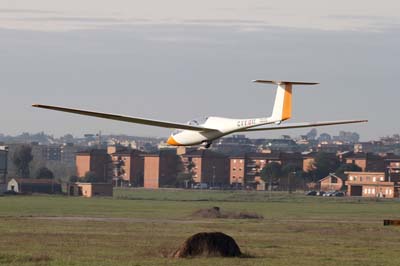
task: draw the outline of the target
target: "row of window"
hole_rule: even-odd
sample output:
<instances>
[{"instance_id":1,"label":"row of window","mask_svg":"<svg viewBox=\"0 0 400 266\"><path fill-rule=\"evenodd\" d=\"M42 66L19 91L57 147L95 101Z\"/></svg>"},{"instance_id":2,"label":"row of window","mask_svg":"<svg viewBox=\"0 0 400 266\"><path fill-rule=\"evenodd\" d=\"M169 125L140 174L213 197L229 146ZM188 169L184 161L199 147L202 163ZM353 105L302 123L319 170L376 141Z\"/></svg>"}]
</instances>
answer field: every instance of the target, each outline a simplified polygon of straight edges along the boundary
<instances>
[{"instance_id":1,"label":"row of window","mask_svg":"<svg viewBox=\"0 0 400 266\"><path fill-rule=\"evenodd\" d=\"M369 195L375 195L376 190L374 189L376 188L365 188L364 190L364 194ZM385 195L390 195L392 194L392 190L388 188L386 188L385 191Z\"/></svg>"},{"instance_id":2,"label":"row of window","mask_svg":"<svg viewBox=\"0 0 400 266\"><path fill-rule=\"evenodd\" d=\"M349 176L349 181L358 181L362 182L363 180L364 179L364 180L369 181L371 181L371 177L369 176L365 177L365 179L362 176L356 177L358 176ZM380 181L384 181L384 177L382 176L380 177L372 177L372 181L375 182L378 180Z\"/></svg>"},{"instance_id":3,"label":"row of window","mask_svg":"<svg viewBox=\"0 0 400 266\"><path fill-rule=\"evenodd\" d=\"M232 170L235 171L236 171L236 167L233 167ZM242 168L237 169L240 171L242 171Z\"/></svg>"}]
</instances>

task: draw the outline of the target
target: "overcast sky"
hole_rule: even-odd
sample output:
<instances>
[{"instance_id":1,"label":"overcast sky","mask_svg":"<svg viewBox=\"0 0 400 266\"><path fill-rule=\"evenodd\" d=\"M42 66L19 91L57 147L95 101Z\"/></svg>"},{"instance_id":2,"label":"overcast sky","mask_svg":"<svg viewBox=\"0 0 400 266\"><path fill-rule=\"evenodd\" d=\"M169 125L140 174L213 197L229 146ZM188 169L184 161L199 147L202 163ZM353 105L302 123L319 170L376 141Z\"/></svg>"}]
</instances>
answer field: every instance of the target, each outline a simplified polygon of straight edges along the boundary
<instances>
[{"instance_id":1,"label":"overcast sky","mask_svg":"<svg viewBox=\"0 0 400 266\"><path fill-rule=\"evenodd\" d=\"M273 86L251 84L251 79L282 79L321 82L317 87L295 87L293 122L344 119L370 119L368 124L318 128L319 132L336 133L340 130L358 131L365 140L400 132L397 117L400 94L397 83L400 66L400 17L397 13L400 8L399 1L330 1L324 0L288 1L227 1L192 1L188 0L156 1L108 1L0 0L0 117L0 133L12 134L43 131L60 136L68 132L78 136L100 130L106 133L152 136L168 136L169 130L34 109L29 106L33 103L54 104L136 116L182 122L198 117L210 115L244 118L270 115L275 91ZM308 131L308 129L253 133L249 137L267 137L285 134L296 136Z\"/></svg>"}]
</instances>

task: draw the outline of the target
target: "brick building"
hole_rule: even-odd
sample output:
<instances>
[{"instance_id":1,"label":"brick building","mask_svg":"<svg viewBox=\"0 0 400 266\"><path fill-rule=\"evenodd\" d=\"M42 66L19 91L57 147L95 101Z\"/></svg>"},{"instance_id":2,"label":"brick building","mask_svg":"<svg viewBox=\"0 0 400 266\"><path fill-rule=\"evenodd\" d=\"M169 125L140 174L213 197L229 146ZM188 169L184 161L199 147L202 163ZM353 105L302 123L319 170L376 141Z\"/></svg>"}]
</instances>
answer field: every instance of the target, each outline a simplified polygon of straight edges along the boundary
<instances>
[{"instance_id":1,"label":"brick building","mask_svg":"<svg viewBox=\"0 0 400 266\"><path fill-rule=\"evenodd\" d=\"M147 154L143 155L144 159L144 188L150 188L171 187L175 186L180 160L179 156L176 154L176 150L162 150L156 154Z\"/></svg>"},{"instance_id":2,"label":"brick building","mask_svg":"<svg viewBox=\"0 0 400 266\"><path fill-rule=\"evenodd\" d=\"M7 185L7 190L12 191L23 194L39 193L44 194L54 194L61 193L61 184L53 179L43 179L23 178L12 178Z\"/></svg>"},{"instance_id":3,"label":"brick building","mask_svg":"<svg viewBox=\"0 0 400 266\"><path fill-rule=\"evenodd\" d=\"M111 183L82 183L78 182L76 183L68 184L68 189L67 189L69 197L70 196L74 196L91 197L99 196L100 197L112 197L113 195L113 187Z\"/></svg>"},{"instance_id":4,"label":"brick building","mask_svg":"<svg viewBox=\"0 0 400 266\"><path fill-rule=\"evenodd\" d=\"M320 180L319 181L319 186L321 191L341 191L344 185L344 181L339 177L334 174L329 174L328 176Z\"/></svg>"},{"instance_id":5,"label":"brick building","mask_svg":"<svg viewBox=\"0 0 400 266\"><path fill-rule=\"evenodd\" d=\"M78 152L76 154L76 164L77 176L82 179L89 172L93 173L97 180L101 180L106 181L110 178L111 174L110 171L112 167L112 163L111 159L106 150L100 149L91 149L93 150Z\"/></svg>"},{"instance_id":6,"label":"brick building","mask_svg":"<svg viewBox=\"0 0 400 266\"><path fill-rule=\"evenodd\" d=\"M355 164L360 167L362 171L372 171L370 172L384 171L385 167L385 163L384 162L385 158L382 156L377 155L379 154L370 153L366 153L360 152L358 153L351 153L347 154L344 158L345 162L349 164Z\"/></svg>"},{"instance_id":7,"label":"brick building","mask_svg":"<svg viewBox=\"0 0 400 266\"><path fill-rule=\"evenodd\" d=\"M143 186L144 166L144 161L143 152L138 150L128 149L123 150L119 150L111 154L112 161L114 166L114 181L115 185Z\"/></svg>"},{"instance_id":8,"label":"brick building","mask_svg":"<svg viewBox=\"0 0 400 266\"><path fill-rule=\"evenodd\" d=\"M346 172L347 178L346 184L347 186L347 195L350 196L375 197L384 197L389 198L398 197L398 188L395 188L395 182L389 181L384 172Z\"/></svg>"},{"instance_id":9,"label":"brick building","mask_svg":"<svg viewBox=\"0 0 400 266\"><path fill-rule=\"evenodd\" d=\"M226 155L209 150L205 149L198 149L196 150L191 150L182 155L182 162L185 167L190 163L194 164L193 165L193 178L195 183L204 183L210 186L220 186L218 187L229 185L229 161Z\"/></svg>"},{"instance_id":10,"label":"brick building","mask_svg":"<svg viewBox=\"0 0 400 266\"><path fill-rule=\"evenodd\" d=\"M289 164L298 167L302 167L303 161L302 157L300 153L290 153L282 152L276 151L278 152L264 153L249 153L239 156L234 156L230 157L230 184L237 186L243 186L243 185L261 181L260 173L263 168L270 163L273 162L279 163L283 167Z\"/></svg>"}]
</instances>

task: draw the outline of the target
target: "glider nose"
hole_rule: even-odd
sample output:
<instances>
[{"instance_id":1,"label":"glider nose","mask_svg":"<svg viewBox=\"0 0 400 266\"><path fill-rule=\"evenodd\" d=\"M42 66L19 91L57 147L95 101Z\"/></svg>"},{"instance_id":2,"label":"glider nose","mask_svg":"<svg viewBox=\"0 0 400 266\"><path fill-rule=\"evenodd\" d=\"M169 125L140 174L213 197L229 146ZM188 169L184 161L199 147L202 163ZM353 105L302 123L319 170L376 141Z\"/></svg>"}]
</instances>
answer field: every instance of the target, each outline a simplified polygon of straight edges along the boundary
<instances>
[{"instance_id":1,"label":"glider nose","mask_svg":"<svg viewBox=\"0 0 400 266\"><path fill-rule=\"evenodd\" d=\"M182 145L176 141L172 136L170 136L167 141L168 144L173 146L177 146Z\"/></svg>"}]
</instances>

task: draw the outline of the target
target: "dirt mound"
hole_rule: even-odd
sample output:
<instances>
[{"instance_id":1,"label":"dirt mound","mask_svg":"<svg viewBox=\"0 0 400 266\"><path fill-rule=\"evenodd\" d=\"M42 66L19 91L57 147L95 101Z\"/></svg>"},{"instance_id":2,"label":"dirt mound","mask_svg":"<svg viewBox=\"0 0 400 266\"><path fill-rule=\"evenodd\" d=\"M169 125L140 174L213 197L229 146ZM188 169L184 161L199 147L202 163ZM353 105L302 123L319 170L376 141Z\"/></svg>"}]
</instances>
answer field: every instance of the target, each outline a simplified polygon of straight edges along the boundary
<instances>
[{"instance_id":1,"label":"dirt mound","mask_svg":"<svg viewBox=\"0 0 400 266\"><path fill-rule=\"evenodd\" d=\"M214 257L238 257L242 255L239 247L233 238L223 233L219 232L215 232L207 233L205 232L196 234L187 239L179 249L172 254L173 258L183 258L199 256Z\"/></svg>"},{"instance_id":2,"label":"dirt mound","mask_svg":"<svg viewBox=\"0 0 400 266\"><path fill-rule=\"evenodd\" d=\"M218 207L211 207L213 208L205 209L200 209L196 211L191 215L195 217L208 218L215 219L215 218L236 219L261 219L265 218L263 216L256 213L246 212L222 212L220 208Z\"/></svg>"}]
</instances>

